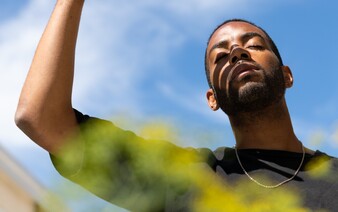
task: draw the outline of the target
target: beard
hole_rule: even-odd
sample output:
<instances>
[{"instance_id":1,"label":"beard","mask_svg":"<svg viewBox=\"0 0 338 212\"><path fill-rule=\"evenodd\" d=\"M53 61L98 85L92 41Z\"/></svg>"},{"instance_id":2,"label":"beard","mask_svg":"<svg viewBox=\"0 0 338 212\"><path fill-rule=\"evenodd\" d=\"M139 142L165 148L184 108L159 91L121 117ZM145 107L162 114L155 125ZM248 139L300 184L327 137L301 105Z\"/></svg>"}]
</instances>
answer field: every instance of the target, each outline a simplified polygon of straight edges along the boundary
<instances>
[{"instance_id":1,"label":"beard","mask_svg":"<svg viewBox=\"0 0 338 212\"><path fill-rule=\"evenodd\" d=\"M275 103L280 101L284 95L286 90L284 82L284 78L281 67L277 66L271 71L269 76L266 72L263 72L263 80L259 82L255 82L249 81L239 88L236 89L230 81L229 85L229 89L228 93L220 90L216 90L217 98L220 108L228 115L235 115L242 112L256 112L260 111L269 106Z\"/></svg>"}]
</instances>

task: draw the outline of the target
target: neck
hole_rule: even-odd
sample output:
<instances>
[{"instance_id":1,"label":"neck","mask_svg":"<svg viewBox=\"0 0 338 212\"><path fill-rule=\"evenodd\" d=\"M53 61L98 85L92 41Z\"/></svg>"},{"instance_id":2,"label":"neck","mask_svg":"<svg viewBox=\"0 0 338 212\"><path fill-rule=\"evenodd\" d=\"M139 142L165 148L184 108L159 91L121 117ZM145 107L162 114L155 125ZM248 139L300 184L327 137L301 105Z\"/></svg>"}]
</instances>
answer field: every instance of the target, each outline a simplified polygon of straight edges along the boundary
<instances>
[{"instance_id":1,"label":"neck","mask_svg":"<svg viewBox=\"0 0 338 212\"><path fill-rule=\"evenodd\" d=\"M301 144L294 133L289 113L284 98L279 102L260 111L256 112L248 112L237 114L234 116L229 116L230 121L236 140L236 145L238 149L259 149L282 150L294 152L302 152Z\"/></svg>"}]
</instances>

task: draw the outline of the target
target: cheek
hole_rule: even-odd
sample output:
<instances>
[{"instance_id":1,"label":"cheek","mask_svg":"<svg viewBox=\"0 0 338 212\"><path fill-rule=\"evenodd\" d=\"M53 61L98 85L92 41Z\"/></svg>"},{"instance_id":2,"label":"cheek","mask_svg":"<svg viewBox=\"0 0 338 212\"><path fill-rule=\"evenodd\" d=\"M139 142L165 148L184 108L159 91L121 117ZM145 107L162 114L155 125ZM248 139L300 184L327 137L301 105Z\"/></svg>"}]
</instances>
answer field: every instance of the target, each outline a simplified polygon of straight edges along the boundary
<instances>
[{"instance_id":1,"label":"cheek","mask_svg":"<svg viewBox=\"0 0 338 212\"><path fill-rule=\"evenodd\" d=\"M252 54L252 59L259 64L265 69L263 70L275 70L277 66L278 68L280 65L280 63L276 55L271 52L267 51L266 53L262 54Z\"/></svg>"},{"instance_id":2,"label":"cheek","mask_svg":"<svg viewBox=\"0 0 338 212\"><path fill-rule=\"evenodd\" d=\"M220 88L221 86L221 82L223 78L224 80L225 74L226 76L228 75L227 71L225 67L227 63L227 61L223 61L212 67L210 68L213 68L212 71L211 75L210 73L211 79L210 77L212 84L215 86L213 87Z\"/></svg>"}]
</instances>

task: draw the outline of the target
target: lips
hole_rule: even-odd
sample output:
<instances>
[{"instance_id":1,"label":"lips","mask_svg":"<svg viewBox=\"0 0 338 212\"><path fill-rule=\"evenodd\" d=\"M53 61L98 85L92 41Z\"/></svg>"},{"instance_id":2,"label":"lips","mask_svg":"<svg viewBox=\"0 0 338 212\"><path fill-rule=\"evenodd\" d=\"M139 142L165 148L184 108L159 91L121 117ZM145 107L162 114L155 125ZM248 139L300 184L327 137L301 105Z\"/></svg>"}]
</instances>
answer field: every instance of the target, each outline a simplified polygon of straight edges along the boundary
<instances>
[{"instance_id":1,"label":"lips","mask_svg":"<svg viewBox=\"0 0 338 212\"><path fill-rule=\"evenodd\" d=\"M255 65L251 63L241 63L233 67L231 75L233 75L230 77L237 77L242 73L247 71L260 70L258 69L260 68Z\"/></svg>"}]
</instances>

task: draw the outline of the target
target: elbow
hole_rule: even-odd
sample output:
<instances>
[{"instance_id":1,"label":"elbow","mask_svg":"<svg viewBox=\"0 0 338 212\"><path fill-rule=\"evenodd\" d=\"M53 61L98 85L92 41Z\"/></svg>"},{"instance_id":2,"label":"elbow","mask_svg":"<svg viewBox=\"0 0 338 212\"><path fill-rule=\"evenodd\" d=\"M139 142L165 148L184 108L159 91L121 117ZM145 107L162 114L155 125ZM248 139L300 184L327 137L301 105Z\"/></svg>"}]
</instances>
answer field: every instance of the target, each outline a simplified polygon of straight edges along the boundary
<instances>
[{"instance_id":1,"label":"elbow","mask_svg":"<svg viewBox=\"0 0 338 212\"><path fill-rule=\"evenodd\" d=\"M30 123L31 123L30 119L31 119L26 112L25 112L23 108L18 107L16 111L14 119L15 121L16 126L23 131L25 131L25 130L29 124Z\"/></svg>"},{"instance_id":2,"label":"elbow","mask_svg":"<svg viewBox=\"0 0 338 212\"><path fill-rule=\"evenodd\" d=\"M36 122L33 113L28 111L25 107L19 106L16 111L14 119L15 119L15 123L19 129L23 131L26 135L30 137L32 133L32 129L34 129L36 124L34 123Z\"/></svg>"},{"instance_id":3,"label":"elbow","mask_svg":"<svg viewBox=\"0 0 338 212\"><path fill-rule=\"evenodd\" d=\"M34 113L34 110L32 111L24 107L18 107L14 117L15 121L15 123L20 130L28 137L37 144L42 147L45 148L45 144L44 144L42 135L41 131L45 130L44 129L39 120L39 116Z\"/></svg>"},{"instance_id":4,"label":"elbow","mask_svg":"<svg viewBox=\"0 0 338 212\"><path fill-rule=\"evenodd\" d=\"M14 117L17 127L33 141L44 149L51 153L57 153L64 142L67 142L68 136L73 134L75 124L70 124L66 125L74 128L65 127L64 123L69 123L69 119L65 120L68 116L63 113L52 112L44 107L39 107L35 105L31 105L19 104Z\"/></svg>"},{"instance_id":5,"label":"elbow","mask_svg":"<svg viewBox=\"0 0 338 212\"><path fill-rule=\"evenodd\" d=\"M51 149L48 144L44 142L44 139L41 133L44 130L41 124L39 124L39 116L33 114L35 113L26 109L28 108L22 108L18 107L14 117L15 121L15 123L20 130L29 138L34 142L43 148L48 151L52 151L49 149Z\"/></svg>"}]
</instances>

